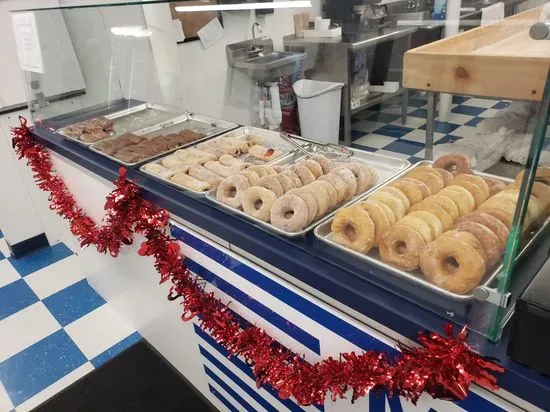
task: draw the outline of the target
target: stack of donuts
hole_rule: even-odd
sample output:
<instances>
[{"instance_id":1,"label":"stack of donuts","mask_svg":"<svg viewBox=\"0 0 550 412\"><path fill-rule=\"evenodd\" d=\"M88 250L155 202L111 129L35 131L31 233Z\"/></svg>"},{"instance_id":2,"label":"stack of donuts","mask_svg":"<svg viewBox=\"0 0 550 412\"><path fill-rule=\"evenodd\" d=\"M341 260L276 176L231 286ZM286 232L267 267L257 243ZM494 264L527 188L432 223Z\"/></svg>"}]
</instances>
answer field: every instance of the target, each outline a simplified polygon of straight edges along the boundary
<instances>
[{"instance_id":1,"label":"stack of donuts","mask_svg":"<svg viewBox=\"0 0 550 412\"><path fill-rule=\"evenodd\" d=\"M378 179L376 172L372 168L360 163L336 162L330 161L323 156L314 156L280 171L270 166L253 166L238 174L224 179L218 187L216 196L219 201L234 208L241 208L246 214L263 221L289 233L298 232L327 213L355 196L363 193L375 185Z\"/></svg>"},{"instance_id":2,"label":"stack of donuts","mask_svg":"<svg viewBox=\"0 0 550 412\"><path fill-rule=\"evenodd\" d=\"M334 241L362 253L368 253L372 247L378 247L381 259L399 269L410 271L420 268L426 277L435 284L454 293L463 294L477 286L489 268L495 265L502 255L506 245L517 201L522 175L509 187L497 179L479 177L472 174L468 158L461 155L447 155L437 160L432 166L423 166L415 168L404 177L377 191L365 201L337 213L332 224L332 234ZM550 187L537 181L529 204L526 224L526 232L540 224L548 216L550 205Z\"/></svg>"}]
</instances>

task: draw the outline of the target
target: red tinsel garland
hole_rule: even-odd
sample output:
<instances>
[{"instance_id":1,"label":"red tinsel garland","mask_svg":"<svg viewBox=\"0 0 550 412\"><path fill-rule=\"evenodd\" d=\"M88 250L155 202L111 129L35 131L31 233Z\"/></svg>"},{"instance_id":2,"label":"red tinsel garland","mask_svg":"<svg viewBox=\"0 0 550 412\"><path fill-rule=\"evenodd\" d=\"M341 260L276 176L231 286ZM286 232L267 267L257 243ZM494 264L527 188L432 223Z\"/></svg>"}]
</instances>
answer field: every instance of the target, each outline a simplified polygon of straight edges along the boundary
<instances>
[{"instance_id":1,"label":"red tinsel garland","mask_svg":"<svg viewBox=\"0 0 550 412\"><path fill-rule=\"evenodd\" d=\"M34 140L24 118L20 118L21 126L12 129L13 146L20 158L26 158L39 188L50 193L50 208L62 217L69 220L71 232L80 240L81 246L94 245L100 253L107 253L117 257L123 244L132 244L135 234L144 235L147 240L140 246L139 255L152 256L163 283L170 280L172 284L169 300L181 298L184 311L182 318L185 322L199 316L201 327L234 356L241 356L251 365L259 387L266 384L275 388L282 399L293 397L302 405L323 404L328 392L333 399L344 398L348 391L352 390L352 401L373 391L387 390L391 396L401 396L415 403L424 391L437 398L459 400L467 397L470 385L474 383L493 390L497 389L497 380L490 372L504 372L502 367L472 351L466 342L467 332L465 327L454 337L452 325L445 325L445 337L431 332L428 336L420 332L418 340L422 347L413 348L400 344L401 353L393 359L387 354L370 351L360 354L343 352L338 359L329 358L312 365L281 346L262 329L254 326L242 327L230 310L211 293L204 291L204 281L191 275L185 267L178 243L167 234L168 212L157 208L140 196L138 186L126 180L126 170L121 168L119 177L115 182L116 189L108 195L105 206L106 214L103 226L98 226L78 205L60 176L56 175L48 151Z\"/></svg>"}]
</instances>

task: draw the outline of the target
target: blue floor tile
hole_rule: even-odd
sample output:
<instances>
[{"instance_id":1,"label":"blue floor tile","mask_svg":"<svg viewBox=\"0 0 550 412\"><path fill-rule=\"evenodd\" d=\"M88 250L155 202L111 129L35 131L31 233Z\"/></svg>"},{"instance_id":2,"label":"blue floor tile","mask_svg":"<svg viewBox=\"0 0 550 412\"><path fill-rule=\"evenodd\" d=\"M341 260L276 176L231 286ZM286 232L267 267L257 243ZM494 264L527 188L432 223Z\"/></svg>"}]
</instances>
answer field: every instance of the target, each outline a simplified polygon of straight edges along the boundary
<instances>
[{"instance_id":1,"label":"blue floor tile","mask_svg":"<svg viewBox=\"0 0 550 412\"><path fill-rule=\"evenodd\" d=\"M452 103L455 104L462 104L468 100L470 98L468 97L456 95L453 95L452 98Z\"/></svg>"},{"instance_id":2,"label":"blue floor tile","mask_svg":"<svg viewBox=\"0 0 550 412\"><path fill-rule=\"evenodd\" d=\"M355 148L369 152L375 152L379 150L380 149L370 147L368 146L358 144L354 143L353 142L352 147Z\"/></svg>"},{"instance_id":3,"label":"blue floor tile","mask_svg":"<svg viewBox=\"0 0 550 412\"><path fill-rule=\"evenodd\" d=\"M409 116L421 118L427 119L427 109L418 108L408 113L408 117Z\"/></svg>"},{"instance_id":4,"label":"blue floor tile","mask_svg":"<svg viewBox=\"0 0 550 412\"><path fill-rule=\"evenodd\" d=\"M373 121L383 123L390 123L400 118L400 116L398 115L393 114L389 113L379 112L367 118L369 121Z\"/></svg>"},{"instance_id":5,"label":"blue floor tile","mask_svg":"<svg viewBox=\"0 0 550 412\"><path fill-rule=\"evenodd\" d=\"M0 252L0 261L6 258L3 254L4 253Z\"/></svg>"},{"instance_id":6,"label":"blue floor tile","mask_svg":"<svg viewBox=\"0 0 550 412\"><path fill-rule=\"evenodd\" d=\"M427 101L425 100L420 99L416 98L409 98L408 103L408 105L414 107L418 107L416 108L422 107L427 104Z\"/></svg>"},{"instance_id":7,"label":"blue floor tile","mask_svg":"<svg viewBox=\"0 0 550 412\"><path fill-rule=\"evenodd\" d=\"M384 150L389 151L406 154L412 156L424 149L424 144L416 142L409 141L403 140L397 140L382 148Z\"/></svg>"},{"instance_id":8,"label":"blue floor tile","mask_svg":"<svg viewBox=\"0 0 550 412\"><path fill-rule=\"evenodd\" d=\"M487 110L486 108L482 108L478 107L464 105L460 105L450 110L454 113L455 113L473 116L477 116Z\"/></svg>"},{"instance_id":9,"label":"blue floor tile","mask_svg":"<svg viewBox=\"0 0 550 412\"><path fill-rule=\"evenodd\" d=\"M436 144L442 144L447 143L454 142L458 140L462 139L462 137L448 134L448 135L445 136L438 140Z\"/></svg>"},{"instance_id":10,"label":"blue floor tile","mask_svg":"<svg viewBox=\"0 0 550 412\"><path fill-rule=\"evenodd\" d=\"M358 131L360 130L353 130L351 131L352 141L355 140L356 140L367 135L369 133Z\"/></svg>"},{"instance_id":11,"label":"blue floor tile","mask_svg":"<svg viewBox=\"0 0 550 412\"><path fill-rule=\"evenodd\" d=\"M15 259L11 257L8 258L11 263L21 276L25 276L52 264L60 260L73 254L71 250L63 243L59 243L51 247L47 247L37 250L18 259Z\"/></svg>"},{"instance_id":12,"label":"blue floor tile","mask_svg":"<svg viewBox=\"0 0 550 412\"><path fill-rule=\"evenodd\" d=\"M475 127L483 120L485 119L481 117L473 117L472 119L465 123L466 126Z\"/></svg>"},{"instance_id":13,"label":"blue floor tile","mask_svg":"<svg viewBox=\"0 0 550 412\"><path fill-rule=\"evenodd\" d=\"M439 121L435 121L435 125L434 128L435 132L446 134L450 133L454 130L461 126L460 125L452 123ZM426 125L422 125L419 129L426 130Z\"/></svg>"},{"instance_id":14,"label":"blue floor tile","mask_svg":"<svg viewBox=\"0 0 550 412\"><path fill-rule=\"evenodd\" d=\"M382 128L378 129L372 133L393 137L396 138L400 138L407 134L415 129L396 125L392 125L388 124L388 125L382 127Z\"/></svg>"},{"instance_id":15,"label":"blue floor tile","mask_svg":"<svg viewBox=\"0 0 550 412\"><path fill-rule=\"evenodd\" d=\"M0 229L0 238L1 240L4 236L2 231Z\"/></svg>"},{"instance_id":16,"label":"blue floor tile","mask_svg":"<svg viewBox=\"0 0 550 412\"><path fill-rule=\"evenodd\" d=\"M142 336L137 332L133 333L113 346L97 356L90 361L96 369L97 368L104 364L104 363L117 356L122 352L136 343L142 339Z\"/></svg>"},{"instance_id":17,"label":"blue floor tile","mask_svg":"<svg viewBox=\"0 0 550 412\"><path fill-rule=\"evenodd\" d=\"M8 394L15 406L20 404L82 365L87 361L85 357L63 329L38 342L30 347L0 363L0 378Z\"/></svg>"},{"instance_id":18,"label":"blue floor tile","mask_svg":"<svg viewBox=\"0 0 550 412\"><path fill-rule=\"evenodd\" d=\"M0 320L12 315L17 312L40 300L22 278L1 288L0 289Z\"/></svg>"},{"instance_id":19,"label":"blue floor tile","mask_svg":"<svg viewBox=\"0 0 550 412\"><path fill-rule=\"evenodd\" d=\"M494 109L504 109L508 107L511 103L512 102L504 101L500 101L491 108Z\"/></svg>"},{"instance_id":20,"label":"blue floor tile","mask_svg":"<svg viewBox=\"0 0 550 412\"><path fill-rule=\"evenodd\" d=\"M413 164L415 164L421 161L426 160L420 157L414 156L412 156L407 159Z\"/></svg>"},{"instance_id":21,"label":"blue floor tile","mask_svg":"<svg viewBox=\"0 0 550 412\"><path fill-rule=\"evenodd\" d=\"M69 324L101 306L105 303L104 299L93 290L89 285L86 280L83 280L43 300L43 303L52 314L63 327Z\"/></svg>"}]
</instances>

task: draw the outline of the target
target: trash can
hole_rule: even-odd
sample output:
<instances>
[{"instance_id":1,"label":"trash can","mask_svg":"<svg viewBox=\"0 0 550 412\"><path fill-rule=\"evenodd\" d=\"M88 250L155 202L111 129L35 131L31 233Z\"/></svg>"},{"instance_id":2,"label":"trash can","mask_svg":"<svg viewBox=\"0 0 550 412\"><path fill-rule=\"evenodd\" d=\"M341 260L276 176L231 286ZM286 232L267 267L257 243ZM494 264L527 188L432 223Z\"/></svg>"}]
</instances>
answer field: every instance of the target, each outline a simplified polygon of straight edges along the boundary
<instances>
[{"instance_id":1,"label":"trash can","mask_svg":"<svg viewBox=\"0 0 550 412\"><path fill-rule=\"evenodd\" d=\"M298 101L301 135L306 138L324 143L329 143L338 144L339 136L340 113L341 107L341 93L344 83L327 82L305 79L295 82L293 86Z\"/></svg>"}]
</instances>

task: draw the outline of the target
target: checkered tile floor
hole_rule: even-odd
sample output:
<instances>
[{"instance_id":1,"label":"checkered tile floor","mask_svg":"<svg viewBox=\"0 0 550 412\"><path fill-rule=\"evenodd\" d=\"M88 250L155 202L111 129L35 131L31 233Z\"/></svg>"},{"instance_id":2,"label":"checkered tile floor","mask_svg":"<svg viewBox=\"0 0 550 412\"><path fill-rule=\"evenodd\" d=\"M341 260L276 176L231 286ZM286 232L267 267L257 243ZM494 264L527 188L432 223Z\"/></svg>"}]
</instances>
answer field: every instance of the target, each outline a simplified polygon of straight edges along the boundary
<instances>
[{"instance_id":1,"label":"checkered tile floor","mask_svg":"<svg viewBox=\"0 0 550 412\"><path fill-rule=\"evenodd\" d=\"M427 109L427 100L423 95L419 94L409 97L408 119L405 125L401 124L401 98L395 100L395 105L390 101L382 105L379 111L363 111L354 116L352 127L352 146L364 150L409 159L413 164L424 159L425 134ZM455 141L467 136L476 135L476 125L484 118L493 117L498 110L506 108L510 103L506 101L472 98L460 96L454 96L450 114L445 122L436 121L434 139L434 145Z\"/></svg>"},{"instance_id":2,"label":"checkered tile floor","mask_svg":"<svg viewBox=\"0 0 550 412\"><path fill-rule=\"evenodd\" d=\"M89 285L79 269L77 258L63 243L39 250L18 260L11 258L5 241L0 231L0 412L30 410L141 339L140 334L133 330Z\"/></svg>"}]
</instances>

